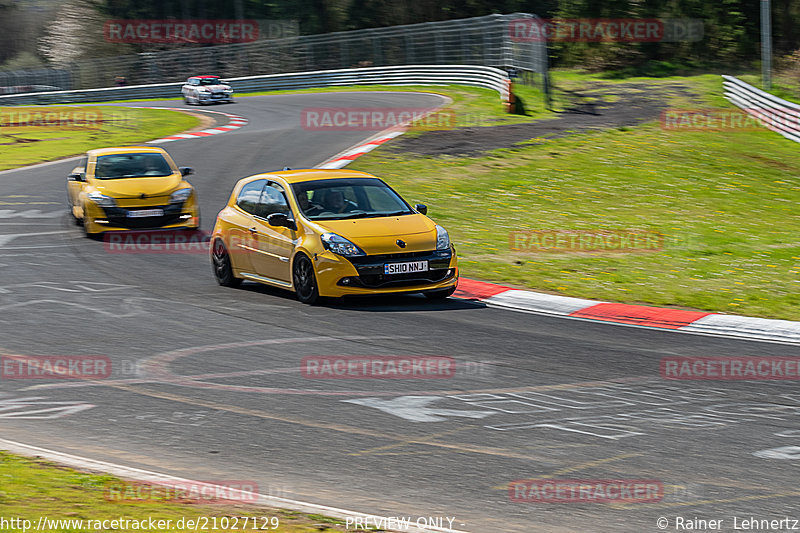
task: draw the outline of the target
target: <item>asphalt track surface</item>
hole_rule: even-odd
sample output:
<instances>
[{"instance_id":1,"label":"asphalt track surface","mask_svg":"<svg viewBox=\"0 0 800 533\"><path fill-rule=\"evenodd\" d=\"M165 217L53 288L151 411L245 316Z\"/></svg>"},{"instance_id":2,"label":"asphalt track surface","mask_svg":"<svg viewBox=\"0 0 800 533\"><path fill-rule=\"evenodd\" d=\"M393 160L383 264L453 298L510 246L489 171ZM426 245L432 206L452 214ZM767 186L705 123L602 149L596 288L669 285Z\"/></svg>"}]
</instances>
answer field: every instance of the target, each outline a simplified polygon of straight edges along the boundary
<instances>
[{"instance_id":1,"label":"asphalt track surface","mask_svg":"<svg viewBox=\"0 0 800 533\"><path fill-rule=\"evenodd\" d=\"M262 493L386 516L456 517L453 528L472 532L657 531L656 519L667 517L672 531L676 516L724 520L721 531L733 530L733 516L777 519L799 515L797 481L800 463L800 397L795 382L664 381L659 374L659 360L669 356L798 356L797 346L719 338L518 313L454 299L436 303L414 296L346 301L315 307L299 304L290 294L246 282L240 290L217 287L205 254L109 254L101 242L85 239L64 210L65 177L74 161L0 173L0 350L6 355L104 355L112 359L112 377L95 381L3 379L0 384L0 436L59 451L200 480L253 480ZM164 144L178 164L193 166L206 231L238 178L269 169L311 167L369 136L369 132L316 133L298 127L302 107L437 106L436 96L406 93L338 93L240 98L236 105L211 108L248 117L249 125L223 135ZM299 369L302 357L318 355L410 355L450 356L459 361L455 378L419 380L323 380L303 378ZM654 503L511 503L507 488L511 480L536 479L657 480L665 487L662 501ZM181 106L175 100L141 105Z\"/></svg>"}]
</instances>

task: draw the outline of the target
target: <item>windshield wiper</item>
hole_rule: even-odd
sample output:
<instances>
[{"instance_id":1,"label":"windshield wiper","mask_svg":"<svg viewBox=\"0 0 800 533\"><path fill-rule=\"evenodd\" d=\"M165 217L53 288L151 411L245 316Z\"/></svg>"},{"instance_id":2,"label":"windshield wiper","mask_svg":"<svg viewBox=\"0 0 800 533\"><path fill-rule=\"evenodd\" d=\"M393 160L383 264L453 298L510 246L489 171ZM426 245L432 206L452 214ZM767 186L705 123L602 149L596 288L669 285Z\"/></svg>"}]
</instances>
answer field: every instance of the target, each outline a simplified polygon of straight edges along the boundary
<instances>
[{"instance_id":1,"label":"windshield wiper","mask_svg":"<svg viewBox=\"0 0 800 533\"><path fill-rule=\"evenodd\" d=\"M372 217L387 217L403 215L407 214L411 214L411 211L402 210L400 211L385 213L372 213L367 215L367 216Z\"/></svg>"}]
</instances>

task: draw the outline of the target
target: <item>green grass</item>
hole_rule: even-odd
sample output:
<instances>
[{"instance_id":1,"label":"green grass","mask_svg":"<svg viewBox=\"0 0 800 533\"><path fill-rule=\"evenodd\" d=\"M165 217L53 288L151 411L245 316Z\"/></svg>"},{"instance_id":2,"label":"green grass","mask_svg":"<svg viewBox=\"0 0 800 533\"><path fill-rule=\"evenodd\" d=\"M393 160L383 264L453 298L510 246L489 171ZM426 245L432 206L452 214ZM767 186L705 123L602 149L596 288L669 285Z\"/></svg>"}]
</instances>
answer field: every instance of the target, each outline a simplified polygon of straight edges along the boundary
<instances>
[{"instance_id":1,"label":"green grass","mask_svg":"<svg viewBox=\"0 0 800 533\"><path fill-rule=\"evenodd\" d=\"M777 318L800 320L800 217L796 216L800 197L800 146L768 131L670 132L651 124L547 140L542 144L495 151L483 157L419 157L412 154L393 154L384 147L356 160L350 167L383 176L412 203L428 203L430 215L449 230L459 252L462 275L564 295ZM512 251L508 240L512 230L651 230L667 235L665 248L659 252L625 253L542 253ZM701 96L691 102L676 94L670 98L670 107L731 107L722 97L721 78L709 75L686 78L673 77L648 80L652 84L680 83ZM556 83L579 88L600 77L571 73L556 73Z\"/></svg>"},{"instance_id":2,"label":"green grass","mask_svg":"<svg viewBox=\"0 0 800 533\"><path fill-rule=\"evenodd\" d=\"M47 106L46 109L67 112L78 109L82 112L95 112L103 119L89 126L83 125L70 127L58 126L44 126L6 127L10 122L17 123L15 112L33 112L46 108L17 107L0 107L0 170L12 168L59 159L82 153L89 149L112 146L133 144L147 141L194 128L200 124L200 119L181 112L109 106L85 107ZM25 124L32 124L26 119Z\"/></svg>"},{"instance_id":3,"label":"green grass","mask_svg":"<svg viewBox=\"0 0 800 533\"><path fill-rule=\"evenodd\" d=\"M171 520L172 527L155 530L145 527L149 531L176 531L178 520L208 517L210 526L212 517L216 517L219 526L223 517L277 517L278 529L259 529L287 533L303 533L345 530L343 522L325 517L267 508L259 508L243 504L232 505L187 503L180 504L168 501L120 502L108 497L108 486L119 486L120 480L111 476L85 473L58 466L39 459L31 459L0 452L0 517L5 519L16 518L30 520L34 528L42 516L52 520L83 520L83 527L67 526L47 528L47 531L89 532L95 530L87 521L123 519L138 520ZM243 522L240 518L238 531L260 531L251 527L252 519L248 520L248 528L242 529ZM21 531L21 528L3 527L4 531ZM134 528L122 528L115 531L142 531ZM216 531L234 531L218 527ZM275 523L266 522L270 528Z\"/></svg>"}]
</instances>

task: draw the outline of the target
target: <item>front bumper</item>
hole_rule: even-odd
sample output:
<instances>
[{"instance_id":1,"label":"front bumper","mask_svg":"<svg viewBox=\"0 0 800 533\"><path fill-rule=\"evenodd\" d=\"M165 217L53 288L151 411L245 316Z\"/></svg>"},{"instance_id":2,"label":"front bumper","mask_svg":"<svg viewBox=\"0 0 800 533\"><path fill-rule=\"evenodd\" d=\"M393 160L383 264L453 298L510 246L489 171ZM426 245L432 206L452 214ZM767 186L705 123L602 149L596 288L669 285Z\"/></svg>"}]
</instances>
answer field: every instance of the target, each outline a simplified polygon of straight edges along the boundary
<instances>
[{"instance_id":1,"label":"front bumper","mask_svg":"<svg viewBox=\"0 0 800 533\"><path fill-rule=\"evenodd\" d=\"M194 202L189 203L134 207L130 208L116 207L103 208L93 204L87 207L87 211L84 221L88 233L97 233L109 231L122 231L147 229L194 228L199 227L199 212ZM128 212L145 209L159 209L163 210L163 216L135 217L129 217Z\"/></svg>"},{"instance_id":2,"label":"front bumper","mask_svg":"<svg viewBox=\"0 0 800 533\"><path fill-rule=\"evenodd\" d=\"M457 260L454 248L448 250L376 255L351 258L344 258L328 252L317 255L315 259L320 295L336 297L350 295L409 293L433 290L446 289L456 285L458 278ZM388 263L400 263L412 261L428 261L428 271L420 272L388 275L384 274L384 265Z\"/></svg>"},{"instance_id":3,"label":"front bumper","mask_svg":"<svg viewBox=\"0 0 800 533\"><path fill-rule=\"evenodd\" d=\"M207 93L205 94L201 94L197 96L199 103L229 103L233 101L233 93L222 93L221 95L218 93L213 93L209 94Z\"/></svg>"}]
</instances>

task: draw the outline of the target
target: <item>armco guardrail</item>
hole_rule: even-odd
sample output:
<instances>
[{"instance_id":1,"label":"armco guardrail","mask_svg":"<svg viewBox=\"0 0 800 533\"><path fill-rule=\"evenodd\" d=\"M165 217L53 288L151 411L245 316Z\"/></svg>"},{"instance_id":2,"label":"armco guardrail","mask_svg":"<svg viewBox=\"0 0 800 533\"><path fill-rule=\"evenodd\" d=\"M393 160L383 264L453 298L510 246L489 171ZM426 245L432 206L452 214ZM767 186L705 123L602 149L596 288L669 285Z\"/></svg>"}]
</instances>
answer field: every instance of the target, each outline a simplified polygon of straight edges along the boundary
<instances>
[{"instance_id":1,"label":"armco guardrail","mask_svg":"<svg viewBox=\"0 0 800 533\"><path fill-rule=\"evenodd\" d=\"M497 91L505 102L509 96L509 78L506 72L497 68L471 65L414 65L408 66L374 67L241 77L228 79L237 94L260 91L300 89L305 88L356 85L463 85L487 88ZM98 102L151 98L180 98L182 82L171 83L66 91L43 92L0 96L0 105L21 105Z\"/></svg>"},{"instance_id":2,"label":"armco guardrail","mask_svg":"<svg viewBox=\"0 0 800 533\"><path fill-rule=\"evenodd\" d=\"M754 117L766 127L795 142L800 142L800 105L784 100L757 88L731 76L723 75L723 85L725 90L724 97L748 114Z\"/></svg>"}]
</instances>

